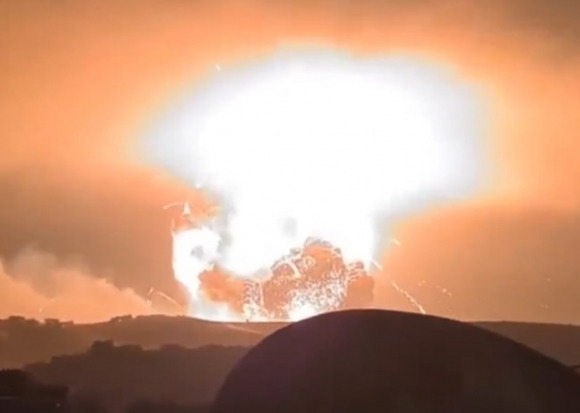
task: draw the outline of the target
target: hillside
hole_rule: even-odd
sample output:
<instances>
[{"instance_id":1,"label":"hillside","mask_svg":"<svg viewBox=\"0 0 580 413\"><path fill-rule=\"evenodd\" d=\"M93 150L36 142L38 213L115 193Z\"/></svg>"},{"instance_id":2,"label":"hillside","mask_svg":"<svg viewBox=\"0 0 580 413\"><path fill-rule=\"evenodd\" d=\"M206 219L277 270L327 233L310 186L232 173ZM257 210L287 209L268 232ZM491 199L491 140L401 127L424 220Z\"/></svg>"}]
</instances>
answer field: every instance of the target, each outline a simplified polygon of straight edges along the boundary
<instances>
[{"instance_id":1,"label":"hillside","mask_svg":"<svg viewBox=\"0 0 580 413\"><path fill-rule=\"evenodd\" d=\"M55 357L48 363L38 363L27 366L26 370L43 383L65 385L69 390L70 401L73 405L89 401L103 405L109 412L122 411L135 403L161 401L174 403L183 406L206 406L210 404L224 379L239 359L247 352L247 348L239 347L207 346L195 349L188 349L178 346L165 346L156 350L145 350L136 345L114 346L112 342L96 342L85 353L65 356Z\"/></svg>"},{"instance_id":2,"label":"hillside","mask_svg":"<svg viewBox=\"0 0 580 413\"><path fill-rule=\"evenodd\" d=\"M178 345L187 348L198 348L206 345L239 346L249 347L255 344L268 334L280 328L284 324L268 323L248 323L236 324L208 322L187 317L145 316L143 317L118 317L104 323L84 324L62 323L56 320L49 320L42 322L15 317L0 321L0 367L18 367L37 362L48 361L54 356L76 354L84 352L96 341L112 340L116 345L138 345L144 349L156 349L168 344ZM518 341L566 364L580 364L580 326L507 322L481 322L475 324Z\"/></svg>"},{"instance_id":3,"label":"hillside","mask_svg":"<svg viewBox=\"0 0 580 413\"><path fill-rule=\"evenodd\" d=\"M219 413L256 412L306 412L310 411L339 413L362 412L479 412L529 413L541 412L578 413L580 409L580 379L571 370L536 351L499 335L472 325L438 317L393 311L360 310L329 313L291 325L272 334L248 352L247 356L232 369L214 401L212 412Z\"/></svg>"},{"instance_id":4,"label":"hillside","mask_svg":"<svg viewBox=\"0 0 580 413\"><path fill-rule=\"evenodd\" d=\"M481 327L512 339L527 346L535 349L567 365L580 365L580 326L570 325L529 323L511 322L480 322L475 324Z\"/></svg>"}]
</instances>

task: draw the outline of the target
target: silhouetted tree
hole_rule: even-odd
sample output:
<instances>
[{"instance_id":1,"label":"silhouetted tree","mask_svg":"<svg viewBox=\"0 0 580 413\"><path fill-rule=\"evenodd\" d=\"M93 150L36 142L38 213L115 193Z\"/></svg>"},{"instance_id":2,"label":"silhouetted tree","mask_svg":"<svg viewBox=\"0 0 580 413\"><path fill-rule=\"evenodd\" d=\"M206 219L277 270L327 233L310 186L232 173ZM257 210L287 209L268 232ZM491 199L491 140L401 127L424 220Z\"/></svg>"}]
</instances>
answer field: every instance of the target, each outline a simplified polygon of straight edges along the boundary
<instances>
[{"instance_id":1,"label":"silhouetted tree","mask_svg":"<svg viewBox=\"0 0 580 413\"><path fill-rule=\"evenodd\" d=\"M113 341L111 340L107 340L103 341L95 341L92 345L89 350L89 354L98 355L105 355L109 354L114 351L115 346Z\"/></svg>"}]
</instances>

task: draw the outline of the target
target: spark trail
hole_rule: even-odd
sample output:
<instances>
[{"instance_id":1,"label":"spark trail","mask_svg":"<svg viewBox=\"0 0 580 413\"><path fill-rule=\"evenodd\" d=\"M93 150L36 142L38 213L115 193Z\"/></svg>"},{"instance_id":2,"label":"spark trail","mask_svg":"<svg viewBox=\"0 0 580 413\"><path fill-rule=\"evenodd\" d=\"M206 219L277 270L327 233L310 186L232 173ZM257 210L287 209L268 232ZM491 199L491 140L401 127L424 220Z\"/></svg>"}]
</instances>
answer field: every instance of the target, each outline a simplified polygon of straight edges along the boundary
<instances>
[{"instance_id":1,"label":"spark trail","mask_svg":"<svg viewBox=\"0 0 580 413\"><path fill-rule=\"evenodd\" d=\"M416 309L422 314L427 314L424 308L417 300L416 298L403 288L393 279L384 272L384 268L377 262L373 259L372 264L384 274L387 278L392 287L399 293L403 295L415 309Z\"/></svg>"}]
</instances>

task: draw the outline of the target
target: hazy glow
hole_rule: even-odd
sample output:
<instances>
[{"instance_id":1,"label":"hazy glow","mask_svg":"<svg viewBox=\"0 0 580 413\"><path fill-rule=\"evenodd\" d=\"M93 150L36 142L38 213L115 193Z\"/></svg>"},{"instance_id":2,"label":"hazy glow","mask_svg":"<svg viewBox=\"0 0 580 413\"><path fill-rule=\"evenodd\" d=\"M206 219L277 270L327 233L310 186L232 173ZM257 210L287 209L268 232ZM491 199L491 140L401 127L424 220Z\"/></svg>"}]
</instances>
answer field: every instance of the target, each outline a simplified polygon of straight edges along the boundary
<instances>
[{"instance_id":1,"label":"hazy glow","mask_svg":"<svg viewBox=\"0 0 580 413\"><path fill-rule=\"evenodd\" d=\"M212 231L174 234L174 266L177 278L198 298L196 276L214 260L233 273L248 277L265 268L310 236L324 238L341 248L347 260L361 259L367 266L376 255L379 244L385 235L377 223L378 217L409 207L434 197L441 199L469 194L477 184L480 160L476 154L480 130L476 100L451 74L413 61L397 59L354 61L340 55L328 55L321 57L281 57L256 69L230 73L223 67L206 90L198 91L192 102L181 104L167 116L148 141L148 153L154 160L195 185L200 185L218 199L223 211ZM192 245L205 242L210 255L200 259L188 253Z\"/></svg>"}]
</instances>

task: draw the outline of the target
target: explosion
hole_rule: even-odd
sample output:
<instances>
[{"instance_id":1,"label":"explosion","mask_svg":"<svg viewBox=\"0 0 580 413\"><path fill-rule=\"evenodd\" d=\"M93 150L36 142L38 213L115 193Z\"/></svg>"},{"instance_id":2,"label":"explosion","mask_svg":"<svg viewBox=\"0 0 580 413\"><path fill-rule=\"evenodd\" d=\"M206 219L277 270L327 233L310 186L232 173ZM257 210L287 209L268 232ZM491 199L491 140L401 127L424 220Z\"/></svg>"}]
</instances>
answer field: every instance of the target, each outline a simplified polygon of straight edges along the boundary
<instances>
[{"instance_id":1,"label":"explosion","mask_svg":"<svg viewBox=\"0 0 580 413\"><path fill-rule=\"evenodd\" d=\"M342 308L368 305L372 300L373 277L369 273L373 260L380 254L387 236L380 223L389 215L420 206L427 200L462 196L473 189L479 174L476 144L480 129L472 95L448 72L401 59L352 60L342 55L279 56L261 67L229 72L222 67L205 89L195 91L193 102L180 102L147 140L147 152L155 161L203 192L219 206L219 211L201 219L194 218L188 203L173 231L173 267L177 280L188 288L191 300L191 315L214 320L292 320Z\"/></svg>"},{"instance_id":2,"label":"explosion","mask_svg":"<svg viewBox=\"0 0 580 413\"><path fill-rule=\"evenodd\" d=\"M220 234L207 222L198 225L187 202L178 220L174 221L173 230L174 245L173 267L178 280L186 286L191 295L191 307L193 314L214 320L233 321L297 320L312 315L344 308L352 308L368 305L372 300L373 280L366 271L362 261L346 263L339 248L322 239L308 238L302 247L293 249L274 263L260 277L241 278L216 265L219 254Z\"/></svg>"}]
</instances>

